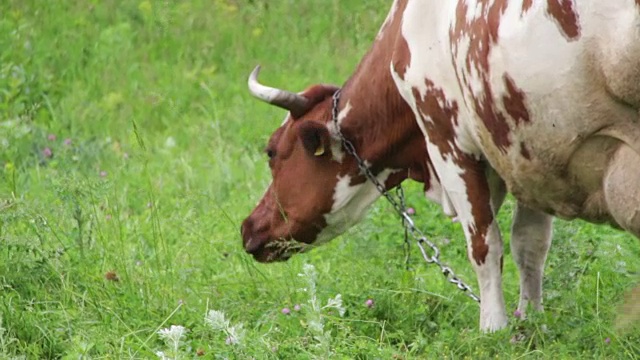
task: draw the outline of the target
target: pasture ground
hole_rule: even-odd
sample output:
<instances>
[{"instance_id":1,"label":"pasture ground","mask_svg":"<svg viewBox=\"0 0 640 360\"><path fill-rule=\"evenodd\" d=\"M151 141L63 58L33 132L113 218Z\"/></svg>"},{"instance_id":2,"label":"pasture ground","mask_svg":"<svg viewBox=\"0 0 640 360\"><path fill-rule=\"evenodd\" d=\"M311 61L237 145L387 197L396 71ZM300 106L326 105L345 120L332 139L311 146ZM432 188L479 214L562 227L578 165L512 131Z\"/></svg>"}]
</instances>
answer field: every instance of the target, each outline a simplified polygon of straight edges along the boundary
<instances>
[{"instance_id":1,"label":"pasture ground","mask_svg":"<svg viewBox=\"0 0 640 360\"><path fill-rule=\"evenodd\" d=\"M424 266L414 245L410 270L404 269L401 224L385 202L376 202L365 221L334 242L282 264L257 265L242 249L238 230L271 178L262 149L270 133L281 123L284 112L252 99L246 89L246 76L257 63L263 64L263 82L298 91L315 82L343 83L371 43L387 12L389 1L321 0L287 1L240 0L146 1L60 1L4 0L0 5L0 346L0 358L108 358L155 358L160 350L166 358L295 359L322 358L348 359L639 358L640 331L622 333L613 329L615 314L626 292L639 280L640 242L606 226L557 221L554 242L546 268L545 289L546 312L522 321L512 317L509 328L491 335L477 331L478 307L445 281L435 267ZM442 257L461 277L477 288L459 226L443 216L439 208L423 200L418 184L409 184L405 189L419 225L442 247ZM516 309L519 279L508 246L512 202L510 198L499 216L506 244L504 280L508 309ZM173 324L189 329L174 349L157 333ZM334 308L312 311L312 301L323 305L340 293L344 317ZM204 322L211 309L223 312L230 323Z\"/></svg>"}]
</instances>

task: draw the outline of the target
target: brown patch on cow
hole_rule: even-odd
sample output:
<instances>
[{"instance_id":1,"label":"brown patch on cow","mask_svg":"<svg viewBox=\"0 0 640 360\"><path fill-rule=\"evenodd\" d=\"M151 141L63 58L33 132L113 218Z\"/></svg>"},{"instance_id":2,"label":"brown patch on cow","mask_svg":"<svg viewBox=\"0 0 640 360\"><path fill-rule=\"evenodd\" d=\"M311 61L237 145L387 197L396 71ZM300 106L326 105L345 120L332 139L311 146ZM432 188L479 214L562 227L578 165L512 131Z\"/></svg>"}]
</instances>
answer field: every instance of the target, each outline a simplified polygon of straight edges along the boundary
<instances>
[{"instance_id":1,"label":"brown patch on cow","mask_svg":"<svg viewBox=\"0 0 640 360\"><path fill-rule=\"evenodd\" d=\"M461 87L470 95L474 111L481 119L492 138L493 142L499 150L506 153L511 144L510 136L510 128L505 115L499 110L494 100L494 94L490 81L490 72L489 57L492 46L497 43L500 23L507 6L507 0L498 0L493 2L482 0L478 3L481 8L479 12L480 16L467 21L468 6L465 1L458 1L457 5L455 22L450 32L450 43L452 51L452 60L458 80L462 79ZM471 83L472 74L477 75L477 80L481 85L481 93L474 93L474 87ZM465 66L461 69L456 65L456 58L464 56ZM460 42L468 42L468 49L466 53L461 53Z\"/></svg>"},{"instance_id":2,"label":"brown patch on cow","mask_svg":"<svg viewBox=\"0 0 640 360\"><path fill-rule=\"evenodd\" d=\"M564 36L570 41L577 40L580 36L581 29L579 23L579 17L574 6L574 0L547 0L548 7L547 10L547 14L553 18Z\"/></svg>"},{"instance_id":3,"label":"brown patch on cow","mask_svg":"<svg viewBox=\"0 0 640 360\"><path fill-rule=\"evenodd\" d=\"M493 98L493 93L488 79L483 79L483 86L485 90L484 94L473 98L476 113L482 120L485 126L491 135L493 142L504 153L511 146L510 133L511 130L504 114L498 110Z\"/></svg>"},{"instance_id":4,"label":"brown patch on cow","mask_svg":"<svg viewBox=\"0 0 640 360\"><path fill-rule=\"evenodd\" d=\"M486 243L486 237L489 229L494 219L493 212L491 207L490 190L488 182L485 173L485 164L466 155L460 158L460 166L465 170L461 177L466 184L467 198L471 206L471 211L474 223L468 229L471 236L472 256L478 265L484 264L490 247Z\"/></svg>"},{"instance_id":5,"label":"brown patch on cow","mask_svg":"<svg viewBox=\"0 0 640 360\"><path fill-rule=\"evenodd\" d=\"M377 40L384 36L388 29L395 19L402 16L402 13L406 7L408 0L396 0L393 4L388 15L378 33Z\"/></svg>"},{"instance_id":6,"label":"brown patch on cow","mask_svg":"<svg viewBox=\"0 0 640 360\"><path fill-rule=\"evenodd\" d=\"M520 144L520 153L525 159L530 160L531 160L531 157L529 149L526 146L522 141Z\"/></svg>"},{"instance_id":7,"label":"brown patch on cow","mask_svg":"<svg viewBox=\"0 0 640 360\"><path fill-rule=\"evenodd\" d=\"M524 0L523 2L521 15L523 16L526 14L533 4L533 0Z\"/></svg>"},{"instance_id":8,"label":"brown patch on cow","mask_svg":"<svg viewBox=\"0 0 640 360\"><path fill-rule=\"evenodd\" d=\"M423 122L430 141L430 142L437 146L441 155L456 155L457 150L453 141L456 138L454 126L458 124L458 115L459 109L456 101L449 101L446 97L442 89L435 87L434 83L427 78L425 81L427 88L426 92L423 97L416 88L412 89L414 97L418 103L419 109L432 120Z\"/></svg>"},{"instance_id":9,"label":"brown patch on cow","mask_svg":"<svg viewBox=\"0 0 640 360\"><path fill-rule=\"evenodd\" d=\"M485 173L485 164L479 161L472 156L463 152L455 141L455 127L458 123L458 116L459 108L457 102L449 100L442 89L437 87L430 79L425 79L426 91L423 96L415 87L413 93L418 108L422 113L425 119L424 124L430 142L437 147L442 156L447 156L465 172L460 176L465 183L467 194L467 199L471 205L471 213L474 223L469 225L468 232L470 236L472 251L472 256L478 265L484 264L488 251L488 246L485 239L489 228L494 219L491 207L490 190Z\"/></svg>"},{"instance_id":10,"label":"brown patch on cow","mask_svg":"<svg viewBox=\"0 0 640 360\"><path fill-rule=\"evenodd\" d=\"M635 0L636 5L639 6L640 6L640 0Z\"/></svg>"},{"instance_id":11,"label":"brown patch on cow","mask_svg":"<svg viewBox=\"0 0 640 360\"><path fill-rule=\"evenodd\" d=\"M504 78L507 94L503 96L503 103L506 111L513 119L518 126L522 122L529 122L530 120L529 112L525 104L525 96L523 91L517 88L513 80L509 75L505 74Z\"/></svg>"},{"instance_id":12,"label":"brown patch on cow","mask_svg":"<svg viewBox=\"0 0 640 360\"><path fill-rule=\"evenodd\" d=\"M409 66L410 66L411 58L410 50L406 41L402 35L400 27L402 22L398 21L396 25L395 34L396 34L392 57L392 65L395 72L402 78L404 77ZM408 1L400 1L397 6L395 16L401 18L405 10Z\"/></svg>"}]
</instances>

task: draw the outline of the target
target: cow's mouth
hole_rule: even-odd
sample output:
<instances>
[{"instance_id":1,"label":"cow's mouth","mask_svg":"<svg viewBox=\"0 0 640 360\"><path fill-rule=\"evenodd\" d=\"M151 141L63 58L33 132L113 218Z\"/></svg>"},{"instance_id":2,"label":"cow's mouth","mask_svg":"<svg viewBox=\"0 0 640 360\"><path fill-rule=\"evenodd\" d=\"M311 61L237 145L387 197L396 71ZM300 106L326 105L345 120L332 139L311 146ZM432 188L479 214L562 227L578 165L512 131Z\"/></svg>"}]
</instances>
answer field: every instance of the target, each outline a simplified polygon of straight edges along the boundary
<instances>
[{"instance_id":1,"label":"cow's mouth","mask_svg":"<svg viewBox=\"0 0 640 360\"><path fill-rule=\"evenodd\" d=\"M278 239L261 245L255 250L251 252L255 260L259 262L265 263L285 261L295 254L305 252L308 248L308 244L302 243L292 239Z\"/></svg>"}]
</instances>

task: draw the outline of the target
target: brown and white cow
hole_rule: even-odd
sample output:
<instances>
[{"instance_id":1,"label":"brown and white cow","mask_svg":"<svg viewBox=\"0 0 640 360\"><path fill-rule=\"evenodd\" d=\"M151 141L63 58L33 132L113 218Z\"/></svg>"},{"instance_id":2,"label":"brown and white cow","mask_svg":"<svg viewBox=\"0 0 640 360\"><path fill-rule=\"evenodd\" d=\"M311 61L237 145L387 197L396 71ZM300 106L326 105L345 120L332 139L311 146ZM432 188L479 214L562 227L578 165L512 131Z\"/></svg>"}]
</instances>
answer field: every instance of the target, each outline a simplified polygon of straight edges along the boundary
<instances>
[{"instance_id":1,"label":"brown and white cow","mask_svg":"<svg viewBox=\"0 0 640 360\"><path fill-rule=\"evenodd\" d=\"M542 308L542 279L544 263L551 239L551 216L610 224L640 237L640 0L472 0L442 1L396 0L371 49L343 88L340 100L340 129L389 188L413 172L424 181L428 196L442 204L446 213L458 216L465 233L469 257L477 275L481 298L480 328L491 332L507 325L501 278L503 244L495 218L507 190L518 200L512 227L511 248L520 273L520 311ZM336 89L320 85L298 95L259 86L252 75L250 86L255 95L290 110L287 120L273 135L267 147L274 181L252 214L243 223L242 234L246 250L263 262L289 256L291 250L329 240L359 220L365 210L379 195L374 187L363 178L352 159L341 148L331 118L331 95ZM417 126L426 144L426 152L418 152Z\"/></svg>"}]
</instances>

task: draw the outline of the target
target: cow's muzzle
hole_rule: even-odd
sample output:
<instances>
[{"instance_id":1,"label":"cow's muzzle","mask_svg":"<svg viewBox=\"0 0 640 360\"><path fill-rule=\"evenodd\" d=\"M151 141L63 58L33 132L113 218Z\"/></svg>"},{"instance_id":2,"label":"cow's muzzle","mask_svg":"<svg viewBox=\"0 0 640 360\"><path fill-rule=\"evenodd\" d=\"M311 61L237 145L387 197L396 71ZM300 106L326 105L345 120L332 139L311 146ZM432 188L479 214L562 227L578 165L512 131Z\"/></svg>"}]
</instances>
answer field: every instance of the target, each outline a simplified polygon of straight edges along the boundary
<instances>
[{"instance_id":1,"label":"cow's muzzle","mask_svg":"<svg viewBox=\"0 0 640 360\"><path fill-rule=\"evenodd\" d=\"M250 216L242 222L241 229L241 233L243 240L243 244L245 251L253 256L256 261L263 262L285 261L289 259L293 254L304 250L302 245L294 240L290 240L274 238L270 235L268 226L257 225Z\"/></svg>"}]
</instances>

